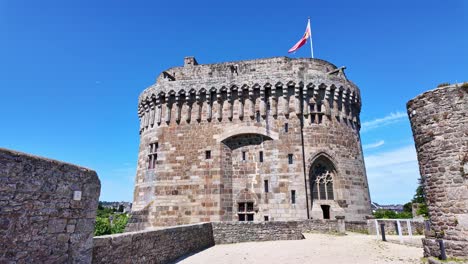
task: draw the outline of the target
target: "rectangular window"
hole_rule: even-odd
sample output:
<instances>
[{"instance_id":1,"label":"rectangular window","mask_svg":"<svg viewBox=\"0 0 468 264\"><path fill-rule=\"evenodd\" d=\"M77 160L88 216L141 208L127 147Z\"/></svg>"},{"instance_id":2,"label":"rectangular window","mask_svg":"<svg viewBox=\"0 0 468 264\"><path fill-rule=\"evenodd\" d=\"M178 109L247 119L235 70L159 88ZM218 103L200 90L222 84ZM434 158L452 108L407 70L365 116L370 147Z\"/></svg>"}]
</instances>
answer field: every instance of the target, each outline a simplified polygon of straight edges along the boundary
<instances>
[{"instance_id":1,"label":"rectangular window","mask_svg":"<svg viewBox=\"0 0 468 264\"><path fill-rule=\"evenodd\" d=\"M288 154L288 162L289 164L293 164L293 154Z\"/></svg>"},{"instance_id":2,"label":"rectangular window","mask_svg":"<svg viewBox=\"0 0 468 264\"><path fill-rule=\"evenodd\" d=\"M256 113L256 122L259 123L261 122L261 118L260 113L258 110Z\"/></svg>"},{"instance_id":3,"label":"rectangular window","mask_svg":"<svg viewBox=\"0 0 468 264\"><path fill-rule=\"evenodd\" d=\"M264 180L264 192L267 193L269 192L269 181L268 180Z\"/></svg>"},{"instance_id":4,"label":"rectangular window","mask_svg":"<svg viewBox=\"0 0 468 264\"><path fill-rule=\"evenodd\" d=\"M264 221L269 221L269 216L264 216Z\"/></svg>"},{"instance_id":5,"label":"rectangular window","mask_svg":"<svg viewBox=\"0 0 468 264\"><path fill-rule=\"evenodd\" d=\"M212 151L208 150L206 151L205 152L205 158L207 159L211 159L211 152Z\"/></svg>"},{"instance_id":6,"label":"rectangular window","mask_svg":"<svg viewBox=\"0 0 468 264\"><path fill-rule=\"evenodd\" d=\"M296 194L295 190L291 190L291 203L294 204L296 203Z\"/></svg>"},{"instance_id":7,"label":"rectangular window","mask_svg":"<svg viewBox=\"0 0 468 264\"><path fill-rule=\"evenodd\" d=\"M157 157L158 144L157 142L155 143L150 143L148 149L149 149L148 160L148 169L155 169L156 165Z\"/></svg>"},{"instance_id":8,"label":"rectangular window","mask_svg":"<svg viewBox=\"0 0 468 264\"><path fill-rule=\"evenodd\" d=\"M246 152L244 151L242 151L242 160L245 161L246 159Z\"/></svg>"},{"instance_id":9,"label":"rectangular window","mask_svg":"<svg viewBox=\"0 0 468 264\"><path fill-rule=\"evenodd\" d=\"M287 133L288 133L289 127L288 128L288 123L285 123L284 126L284 132Z\"/></svg>"},{"instance_id":10,"label":"rectangular window","mask_svg":"<svg viewBox=\"0 0 468 264\"><path fill-rule=\"evenodd\" d=\"M260 151L259 154L259 162L263 162L263 151Z\"/></svg>"},{"instance_id":11,"label":"rectangular window","mask_svg":"<svg viewBox=\"0 0 468 264\"><path fill-rule=\"evenodd\" d=\"M243 203L238 203L238 217L239 221L253 221L254 219L254 206L253 202L241 202Z\"/></svg>"}]
</instances>

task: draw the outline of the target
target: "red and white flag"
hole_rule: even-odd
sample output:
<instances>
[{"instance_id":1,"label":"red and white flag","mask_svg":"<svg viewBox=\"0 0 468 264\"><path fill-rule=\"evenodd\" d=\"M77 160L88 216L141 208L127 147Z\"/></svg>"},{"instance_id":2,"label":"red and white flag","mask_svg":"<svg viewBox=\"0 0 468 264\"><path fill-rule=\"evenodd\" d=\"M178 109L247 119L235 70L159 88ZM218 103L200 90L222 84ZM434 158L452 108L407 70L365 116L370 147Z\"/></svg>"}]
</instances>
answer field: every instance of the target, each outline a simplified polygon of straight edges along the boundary
<instances>
[{"instance_id":1,"label":"red and white flag","mask_svg":"<svg viewBox=\"0 0 468 264\"><path fill-rule=\"evenodd\" d=\"M310 38L311 38L311 33L310 20L309 18L307 25L306 30L303 36L293 47L288 50L288 53L291 53L296 51L303 46L303 45L307 43L307 39ZM312 43L311 45L311 52L312 50ZM312 56L313 58L313 54L312 52Z\"/></svg>"}]
</instances>

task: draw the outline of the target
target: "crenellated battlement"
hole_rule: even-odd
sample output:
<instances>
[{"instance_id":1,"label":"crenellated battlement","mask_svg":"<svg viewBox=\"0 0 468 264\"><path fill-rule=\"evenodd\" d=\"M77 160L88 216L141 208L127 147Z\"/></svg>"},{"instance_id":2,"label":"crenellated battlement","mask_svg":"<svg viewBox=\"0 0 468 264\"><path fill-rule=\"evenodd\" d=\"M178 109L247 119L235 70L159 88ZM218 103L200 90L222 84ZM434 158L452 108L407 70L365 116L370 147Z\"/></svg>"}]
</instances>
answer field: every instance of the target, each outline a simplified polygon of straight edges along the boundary
<instances>
[{"instance_id":1,"label":"crenellated battlement","mask_svg":"<svg viewBox=\"0 0 468 264\"><path fill-rule=\"evenodd\" d=\"M361 105L359 89L351 82L347 80L342 68L338 68L332 64L322 60L312 59L292 59L285 57L215 64L199 65L194 58L188 56L185 60L185 66L172 68L160 74L155 85L148 88L140 95L138 113L141 121L140 132L147 128L175 121L176 123L185 122L217 121L250 118L254 119L258 115L265 120L267 113L274 117L281 115L288 117L292 113L308 117L312 115L316 116L311 120L320 120L321 115L334 116L351 124L355 127L359 127L359 116Z\"/></svg>"}]
</instances>

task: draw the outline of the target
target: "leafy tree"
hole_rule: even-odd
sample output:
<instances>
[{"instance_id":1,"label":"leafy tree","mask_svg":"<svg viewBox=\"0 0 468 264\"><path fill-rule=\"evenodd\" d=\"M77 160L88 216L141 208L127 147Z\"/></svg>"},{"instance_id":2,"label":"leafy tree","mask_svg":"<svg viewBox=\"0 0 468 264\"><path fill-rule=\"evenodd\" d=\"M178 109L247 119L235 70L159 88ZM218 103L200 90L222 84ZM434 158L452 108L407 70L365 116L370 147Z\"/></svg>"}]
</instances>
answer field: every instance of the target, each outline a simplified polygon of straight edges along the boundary
<instances>
[{"instance_id":1,"label":"leafy tree","mask_svg":"<svg viewBox=\"0 0 468 264\"><path fill-rule=\"evenodd\" d=\"M105 208L102 206L98 206L97 216L96 217L95 230L94 235L97 236L109 234L113 234L125 232L124 231L129 218L128 214L120 213L113 209L109 208Z\"/></svg>"},{"instance_id":2,"label":"leafy tree","mask_svg":"<svg viewBox=\"0 0 468 264\"><path fill-rule=\"evenodd\" d=\"M419 215L423 215L424 217L428 217L428 209L426 201L426 199L423 188L423 179L421 178L418 179L419 183L419 184L416 190L416 194L414 196L412 200L412 203L419 203L420 205L417 211L418 216Z\"/></svg>"},{"instance_id":3,"label":"leafy tree","mask_svg":"<svg viewBox=\"0 0 468 264\"><path fill-rule=\"evenodd\" d=\"M374 217L378 219L403 219L412 218L412 214L409 212L404 212L398 213L394 211L390 210L383 209L379 209L374 213Z\"/></svg>"},{"instance_id":4,"label":"leafy tree","mask_svg":"<svg viewBox=\"0 0 468 264\"><path fill-rule=\"evenodd\" d=\"M109 234L111 234L111 228L110 223L108 218L98 217L96 219L94 235L97 236Z\"/></svg>"},{"instance_id":5,"label":"leafy tree","mask_svg":"<svg viewBox=\"0 0 468 264\"><path fill-rule=\"evenodd\" d=\"M403 208L403 212L413 213L412 212L412 202L407 202L409 203L404 204Z\"/></svg>"},{"instance_id":6,"label":"leafy tree","mask_svg":"<svg viewBox=\"0 0 468 264\"><path fill-rule=\"evenodd\" d=\"M114 218L111 225L111 230L112 234L120 233L124 232L126 225L128 221L128 215L126 214L116 214L114 217Z\"/></svg>"}]
</instances>

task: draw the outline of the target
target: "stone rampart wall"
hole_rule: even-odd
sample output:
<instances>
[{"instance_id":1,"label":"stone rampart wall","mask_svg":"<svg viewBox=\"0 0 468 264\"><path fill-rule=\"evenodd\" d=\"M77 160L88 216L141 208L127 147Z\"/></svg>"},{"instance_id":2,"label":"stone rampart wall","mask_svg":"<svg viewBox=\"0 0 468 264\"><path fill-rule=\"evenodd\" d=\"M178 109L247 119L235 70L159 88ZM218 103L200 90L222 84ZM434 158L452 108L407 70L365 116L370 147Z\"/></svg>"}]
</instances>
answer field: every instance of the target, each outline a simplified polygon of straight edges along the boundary
<instances>
[{"instance_id":1,"label":"stone rampart wall","mask_svg":"<svg viewBox=\"0 0 468 264\"><path fill-rule=\"evenodd\" d=\"M426 236L429 240L425 242L425 256L436 255L428 245L436 238L442 238L446 243L448 256L468 258L468 116L468 84L459 85L452 85L438 88L420 95L408 102L407 106L416 147L421 177L422 177L429 211L432 232L426 232Z\"/></svg>"},{"instance_id":2,"label":"stone rampart wall","mask_svg":"<svg viewBox=\"0 0 468 264\"><path fill-rule=\"evenodd\" d=\"M96 237L94 238L93 259L93 263L169 263L185 255L205 249L214 245L212 227L211 223L203 223L201 224L187 225L167 228L158 230L151 230Z\"/></svg>"},{"instance_id":3,"label":"stone rampart wall","mask_svg":"<svg viewBox=\"0 0 468 264\"><path fill-rule=\"evenodd\" d=\"M335 233L339 232L338 224L338 220L304 220L300 221L279 221L257 222L213 222L213 232L215 243L220 244L235 243L257 241L288 240L296 240L303 239L302 233L306 232Z\"/></svg>"},{"instance_id":4,"label":"stone rampart wall","mask_svg":"<svg viewBox=\"0 0 468 264\"><path fill-rule=\"evenodd\" d=\"M345 223L345 227L346 231L355 232L357 233L370 234L371 231L369 229L369 222L367 221L346 221Z\"/></svg>"},{"instance_id":5,"label":"stone rampart wall","mask_svg":"<svg viewBox=\"0 0 468 264\"><path fill-rule=\"evenodd\" d=\"M274 221L269 222L212 222L214 239L216 244L223 244L256 241L288 240L298 240L303 238L299 224L299 221Z\"/></svg>"},{"instance_id":6,"label":"stone rampart wall","mask_svg":"<svg viewBox=\"0 0 468 264\"><path fill-rule=\"evenodd\" d=\"M94 224L100 191L100 181L94 171L61 162L33 156L0 148L0 263L91 263L91 255Z\"/></svg>"}]
</instances>

